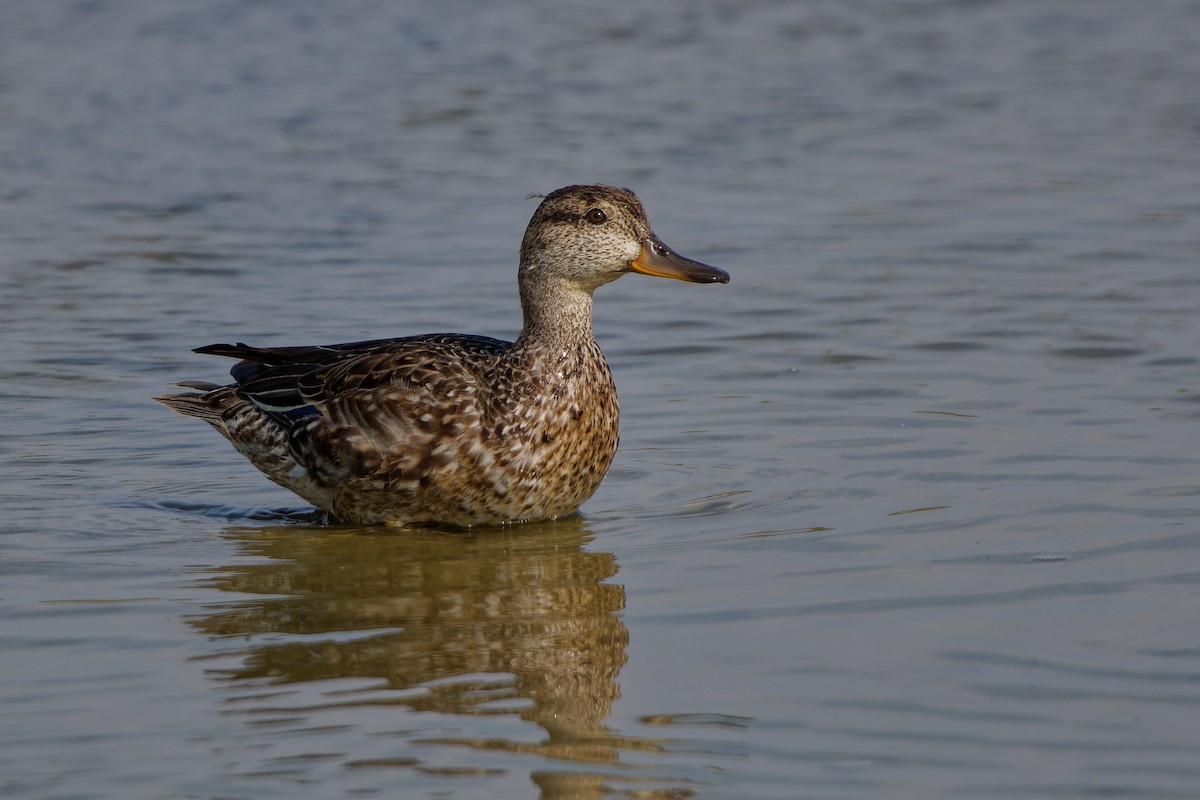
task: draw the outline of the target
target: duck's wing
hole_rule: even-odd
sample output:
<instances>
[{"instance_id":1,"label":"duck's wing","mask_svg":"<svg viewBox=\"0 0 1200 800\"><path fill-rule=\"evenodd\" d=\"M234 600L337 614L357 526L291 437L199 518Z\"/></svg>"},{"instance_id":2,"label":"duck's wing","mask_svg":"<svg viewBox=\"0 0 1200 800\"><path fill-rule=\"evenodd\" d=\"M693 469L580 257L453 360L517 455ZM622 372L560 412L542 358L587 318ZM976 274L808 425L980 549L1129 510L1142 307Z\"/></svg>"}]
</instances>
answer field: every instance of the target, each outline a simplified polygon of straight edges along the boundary
<instances>
[{"instance_id":1,"label":"duck's wing","mask_svg":"<svg viewBox=\"0 0 1200 800\"><path fill-rule=\"evenodd\" d=\"M284 426L294 428L322 415L333 428L356 427L377 444L397 439L402 430L426 427L422 419L436 413L439 419L447 415L446 403L454 405L477 394L487 364L511 344L487 337L450 334L432 335L331 345L268 348L237 344L218 344L197 348L196 352L242 359L230 370L240 394Z\"/></svg>"}]
</instances>

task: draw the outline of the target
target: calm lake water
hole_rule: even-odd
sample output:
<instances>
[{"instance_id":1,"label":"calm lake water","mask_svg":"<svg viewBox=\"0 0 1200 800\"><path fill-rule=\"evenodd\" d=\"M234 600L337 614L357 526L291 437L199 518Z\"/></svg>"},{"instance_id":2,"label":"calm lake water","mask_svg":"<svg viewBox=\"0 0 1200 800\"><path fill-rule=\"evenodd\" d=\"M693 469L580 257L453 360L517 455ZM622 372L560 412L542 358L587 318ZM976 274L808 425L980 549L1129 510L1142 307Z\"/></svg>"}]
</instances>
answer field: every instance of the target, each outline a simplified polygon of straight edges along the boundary
<instances>
[{"instance_id":1,"label":"calm lake water","mask_svg":"<svg viewBox=\"0 0 1200 800\"><path fill-rule=\"evenodd\" d=\"M1196 798L1200 780L1200 3L1016 0L587 3L345 2L48 1L0 3L0 456L0 796L19 798L1034 798ZM596 324L623 398L622 448L607 480L579 518L516 529L459 534L316 527L300 501L262 478L209 429L150 402L176 380L221 380L229 363L189 351L218 340L301 345L449 330L511 338L519 328L515 254L537 192L596 180L635 188L665 242L733 274L730 286L697 286L630 276L598 292Z\"/></svg>"}]
</instances>

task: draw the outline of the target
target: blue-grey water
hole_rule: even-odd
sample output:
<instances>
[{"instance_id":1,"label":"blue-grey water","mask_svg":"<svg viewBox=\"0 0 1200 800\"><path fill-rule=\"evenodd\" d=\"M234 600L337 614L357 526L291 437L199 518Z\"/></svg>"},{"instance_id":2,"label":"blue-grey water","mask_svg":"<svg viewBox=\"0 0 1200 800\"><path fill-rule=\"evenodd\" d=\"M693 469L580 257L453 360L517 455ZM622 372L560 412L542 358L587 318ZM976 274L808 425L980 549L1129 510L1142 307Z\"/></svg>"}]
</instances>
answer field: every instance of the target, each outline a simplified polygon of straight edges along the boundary
<instances>
[{"instance_id":1,"label":"blue-grey water","mask_svg":"<svg viewBox=\"0 0 1200 800\"><path fill-rule=\"evenodd\" d=\"M1200 787L1200 4L1191 1L953 0L553 2L14 0L0 7L0 795L16 798L913 798L1197 798ZM516 249L538 193L579 181L628 185L642 196L658 234L681 252L732 272L730 286L696 286L632 276L599 290L596 326L622 394L622 448L606 482L577 519L473 534L320 527L206 427L150 402L176 380L221 380L228 363L189 352L208 342L323 343L452 329L511 339L517 330Z\"/></svg>"}]
</instances>

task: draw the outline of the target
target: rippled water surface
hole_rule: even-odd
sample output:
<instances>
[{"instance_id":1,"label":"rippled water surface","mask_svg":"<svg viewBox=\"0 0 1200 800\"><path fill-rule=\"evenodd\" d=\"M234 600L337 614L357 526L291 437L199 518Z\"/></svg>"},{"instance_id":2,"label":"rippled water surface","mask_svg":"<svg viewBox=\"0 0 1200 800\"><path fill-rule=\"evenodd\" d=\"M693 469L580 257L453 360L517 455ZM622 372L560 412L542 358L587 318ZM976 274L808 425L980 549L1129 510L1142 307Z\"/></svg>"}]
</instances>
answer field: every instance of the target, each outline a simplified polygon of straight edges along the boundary
<instances>
[{"instance_id":1,"label":"rippled water surface","mask_svg":"<svg viewBox=\"0 0 1200 800\"><path fill-rule=\"evenodd\" d=\"M1200 13L1196 2L939 1L578 3L52 1L4 4L0 35L0 456L0 795L22 798L1088 798L1195 798L1200 779ZM461 533L320 527L299 500L264 480L208 428L149 402L174 380L219 380L228 364L189 350L217 340L296 345L455 329L510 339L517 331L516 250L536 193L592 180L634 187L667 243L733 274L730 286L697 286L633 276L599 290L596 327L622 392L622 448L605 484L577 518L517 529Z\"/></svg>"}]
</instances>

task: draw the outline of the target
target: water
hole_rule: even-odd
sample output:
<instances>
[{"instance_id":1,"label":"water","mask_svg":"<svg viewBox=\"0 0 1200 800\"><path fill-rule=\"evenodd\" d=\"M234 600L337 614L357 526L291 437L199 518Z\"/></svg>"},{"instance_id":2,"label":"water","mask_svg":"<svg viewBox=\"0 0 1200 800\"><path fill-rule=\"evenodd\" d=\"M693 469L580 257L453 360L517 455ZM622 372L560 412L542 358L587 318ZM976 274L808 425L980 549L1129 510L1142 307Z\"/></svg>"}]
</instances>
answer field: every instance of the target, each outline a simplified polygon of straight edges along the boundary
<instances>
[{"instance_id":1,"label":"water","mask_svg":"<svg viewBox=\"0 0 1200 800\"><path fill-rule=\"evenodd\" d=\"M92 2L5 3L0 38L0 450L4 464L0 532L0 794L23 798L495 797L912 798L1194 798L1200 781L1200 460L1194 443L1200 419L1200 100L1200 6L1191 2L664 2L628 8L587 4ZM596 324L623 398L622 452L582 517L524 529L457 535L313 527L301 502L261 478L208 429L149 402L175 379L219 379L227 364L188 351L215 340L308 344L451 329L509 338L516 332L515 252L536 193L581 180L631 185L645 200L658 234L683 253L730 270L730 286L693 286L632 276L599 291Z\"/></svg>"}]
</instances>

